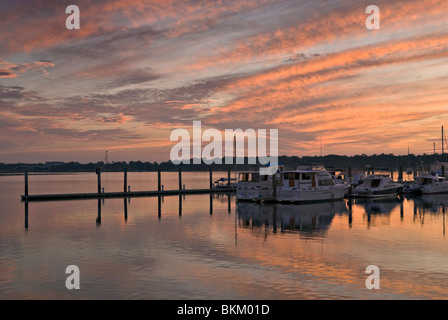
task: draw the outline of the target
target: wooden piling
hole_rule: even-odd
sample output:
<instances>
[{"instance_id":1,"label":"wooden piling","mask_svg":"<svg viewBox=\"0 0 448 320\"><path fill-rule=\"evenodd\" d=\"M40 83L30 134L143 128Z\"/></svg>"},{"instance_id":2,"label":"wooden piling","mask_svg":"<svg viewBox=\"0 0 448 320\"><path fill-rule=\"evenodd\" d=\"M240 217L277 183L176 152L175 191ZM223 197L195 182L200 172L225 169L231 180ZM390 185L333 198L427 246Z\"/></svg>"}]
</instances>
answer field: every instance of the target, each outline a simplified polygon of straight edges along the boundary
<instances>
[{"instance_id":1,"label":"wooden piling","mask_svg":"<svg viewBox=\"0 0 448 320\"><path fill-rule=\"evenodd\" d=\"M231 186L231 171L229 167L228 169L228 188L232 187Z\"/></svg>"},{"instance_id":2,"label":"wooden piling","mask_svg":"<svg viewBox=\"0 0 448 320\"><path fill-rule=\"evenodd\" d=\"M158 191L161 191L161 171L159 167L158 170Z\"/></svg>"},{"instance_id":3,"label":"wooden piling","mask_svg":"<svg viewBox=\"0 0 448 320\"><path fill-rule=\"evenodd\" d=\"M127 192L127 168L124 168L124 181L123 188L123 192Z\"/></svg>"},{"instance_id":4,"label":"wooden piling","mask_svg":"<svg viewBox=\"0 0 448 320\"><path fill-rule=\"evenodd\" d=\"M445 166L442 166L441 169L441 173L442 177L445 177Z\"/></svg>"},{"instance_id":5,"label":"wooden piling","mask_svg":"<svg viewBox=\"0 0 448 320\"><path fill-rule=\"evenodd\" d=\"M178 173L179 186L179 190L182 190L182 173L181 168L179 168Z\"/></svg>"},{"instance_id":6,"label":"wooden piling","mask_svg":"<svg viewBox=\"0 0 448 320\"><path fill-rule=\"evenodd\" d=\"M97 168L96 171L97 177L98 193L99 194L101 194L101 168Z\"/></svg>"},{"instance_id":7,"label":"wooden piling","mask_svg":"<svg viewBox=\"0 0 448 320\"><path fill-rule=\"evenodd\" d=\"M213 178L212 173L212 169L210 166L209 177L209 187L211 191L213 188Z\"/></svg>"},{"instance_id":8,"label":"wooden piling","mask_svg":"<svg viewBox=\"0 0 448 320\"><path fill-rule=\"evenodd\" d=\"M28 170L26 169L24 173L25 185L25 196L28 196Z\"/></svg>"}]
</instances>

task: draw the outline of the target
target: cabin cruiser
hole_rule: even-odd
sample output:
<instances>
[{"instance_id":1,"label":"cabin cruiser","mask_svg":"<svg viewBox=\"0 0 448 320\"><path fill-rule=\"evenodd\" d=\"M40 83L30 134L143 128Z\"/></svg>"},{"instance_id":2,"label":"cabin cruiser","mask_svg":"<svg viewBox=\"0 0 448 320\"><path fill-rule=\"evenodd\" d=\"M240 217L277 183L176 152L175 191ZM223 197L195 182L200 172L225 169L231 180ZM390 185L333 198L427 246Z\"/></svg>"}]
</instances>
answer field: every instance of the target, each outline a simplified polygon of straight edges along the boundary
<instances>
[{"instance_id":1,"label":"cabin cruiser","mask_svg":"<svg viewBox=\"0 0 448 320\"><path fill-rule=\"evenodd\" d=\"M347 194L351 184L346 183L336 184L331 175L323 166L309 165L311 166L300 166L296 170L280 172L280 184L276 189L276 200L280 202L296 202L319 201L341 199Z\"/></svg>"},{"instance_id":2,"label":"cabin cruiser","mask_svg":"<svg viewBox=\"0 0 448 320\"><path fill-rule=\"evenodd\" d=\"M352 196L357 197L367 197L371 198L392 196L396 196L403 191L403 184L397 183L391 178L387 176L379 175L372 175L367 177L366 177L362 184L361 184L354 189Z\"/></svg>"},{"instance_id":3,"label":"cabin cruiser","mask_svg":"<svg viewBox=\"0 0 448 320\"><path fill-rule=\"evenodd\" d=\"M237 192L236 196L237 200L244 201L276 201L276 195L275 193L277 184L280 178L279 173L285 169L284 165L278 165L278 170L276 174L270 175L260 175L260 167L254 167L252 170L239 172L237 187Z\"/></svg>"},{"instance_id":4,"label":"cabin cruiser","mask_svg":"<svg viewBox=\"0 0 448 320\"><path fill-rule=\"evenodd\" d=\"M413 181L415 182L404 187L404 192L408 193L425 194L429 194L448 193L448 182L445 177L441 177L436 173L428 173L416 177Z\"/></svg>"}]
</instances>

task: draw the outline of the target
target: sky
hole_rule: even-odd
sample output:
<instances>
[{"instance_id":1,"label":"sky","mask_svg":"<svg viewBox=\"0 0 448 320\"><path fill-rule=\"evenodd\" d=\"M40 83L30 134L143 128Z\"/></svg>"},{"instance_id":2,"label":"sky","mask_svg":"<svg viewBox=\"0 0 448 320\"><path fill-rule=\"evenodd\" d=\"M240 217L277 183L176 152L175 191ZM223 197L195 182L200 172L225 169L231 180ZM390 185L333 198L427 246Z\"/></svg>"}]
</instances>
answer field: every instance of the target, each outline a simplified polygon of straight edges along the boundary
<instances>
[{"instance_id":1,"label":"sky","mask_svg":"<svg viewBox=\"0 0 448 320\"><path fill-rule=\"evenodd\" d=\"M448 1L277 0L198 1L76 0L65 1L23 0L0 0L0 163L27 162L68 161L91 162L104 161L106 149L109 161L166 161L170 159L170 151L177 142L170 141L171 131L181 128L191 131L194 121L201 121L203 130L214 127L224 133L224 129L278 129L278 154L291 156L379 154L384 153L407 154L408 148L412 154L432 153L441 151L441 126L448 127ZM68 30L66 7L75 4L80 10L80 28ZM368 29L366 7L375 4L380 10L380 29Z\"/></svg>"}]
</instances>

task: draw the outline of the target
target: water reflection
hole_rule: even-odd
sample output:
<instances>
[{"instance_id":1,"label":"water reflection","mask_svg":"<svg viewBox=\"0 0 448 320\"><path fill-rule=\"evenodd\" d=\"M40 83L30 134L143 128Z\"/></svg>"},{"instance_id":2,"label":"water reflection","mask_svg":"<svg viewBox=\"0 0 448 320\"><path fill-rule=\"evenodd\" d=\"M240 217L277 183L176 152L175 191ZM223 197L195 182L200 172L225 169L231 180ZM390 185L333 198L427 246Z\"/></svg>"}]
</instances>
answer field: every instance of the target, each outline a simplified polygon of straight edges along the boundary
<instances>
[{"instance_id":1,"label":"water reflection","mask_svg":"<svg viewBox=\"0 0 448 320\"><path fill-rule=\"evenodd\" d=\"M364 213L367 217L367 228L369 229L373 223L372 219L374 219L378 222L382 224L390 224L390 215L392 211L396 208L400 206L401 218L403 220L403 198L399 197L394 197L392 198L357 198L353 200L353 203L360 206L364 209Z\"/></svg>"},{"instance_id":2,"label":"water reflection","mask_svg":"<svg viewBox=\"0 0 448 320\"><path fill-rule=\"evenodd\" d=\"M210 194L209 203L209 213L213 215L213 202L216 201L222 202L227 201L228 213L231 213L231 204L235 197L230 194L218 194ZM105 198L97 200L97 217L95 218L96 226L99 227L101 226L102 218L102 206L104 206L106 202ZM124 221L127 222L128 218L128 206L131 202L131 198L126 196L123 200L123 205ZM24 222L25 228L27 231L29 226L28 222L29 210L29 205L28 201L24 201ZM162 219L162 205L164 201L164 196L158 196L157 206L158 218L159 220ZM178 195L178 211L179 217L181 217L183 208L182 202L186 199L185 195Z\"/></svg>"},{"instance_id":3,"label":"water reflection","mask_svg":"<svg viewBox=\"0 0 448 320\"><path fill-rule=\"evenodd\" d=\"M290 232L297 233L306 237L325 237L326 233L330 226L335 214L348 214L348 209L345 200L338 201L303 204L288 204L270 203L263 204L248 202L237 202L237 207L239 227L246 228L264 228L267 233L271 232L273 233L282 232L280 233Z\"/></svg>"}]
</instances>

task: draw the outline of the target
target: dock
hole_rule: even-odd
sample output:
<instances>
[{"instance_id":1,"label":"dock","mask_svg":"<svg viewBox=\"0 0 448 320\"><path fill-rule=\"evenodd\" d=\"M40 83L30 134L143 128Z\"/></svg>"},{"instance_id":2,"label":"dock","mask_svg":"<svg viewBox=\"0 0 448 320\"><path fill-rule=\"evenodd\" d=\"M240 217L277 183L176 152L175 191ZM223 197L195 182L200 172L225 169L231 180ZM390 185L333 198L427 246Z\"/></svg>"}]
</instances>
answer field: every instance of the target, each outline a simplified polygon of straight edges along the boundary
<instances>
[{"instance_id":1,"label":"dock","mask_svg":"<svg viewBox=\"0 0 448 320\"><path fill-rule=\"evenodd\" d=\"M21 201L46 201L69 200L94 199L119 198L142 197L157 197L172 196L176 195L180 196L198 194L209 194L211 195L217 193L232 193L236 192L236 187L230 184L230 169L228 172L228 186L215 188L213 182L213 174L210 168L209 181L209 188L193 189L185 189L185 185L182 185L182 172L179 168L179 189L163 190L163 187L161 183L161 171L158 169L158 185L157 190L143 191L130 191L127 185L127 169L124 170L124 178L123 191L113 192L103 192L101 186L101 169L96 169L97 178L98 192L90 193L76 193L54 194L38 194L30 195L28 192L28 173L26 170L24 174L25 184L25 193L21 197Z\"/></svg>"},{"instance_id":2,"label":"dock","mask_svg":"<svg viewBox=\"0 0 448 320\"><path fill-rule=\"evenodd\" d=\"M196 189L178 190L144 191L120 192L85 193L61 194L45 194L25 195L21 195L22 201L44 201L65 200L88 199L97 199L116 198L139 197L171 196L176 195L206 194L217 193L232 193L236 191L236 188L232 187L231 188L209 189Z\"/></svg>"}]
</instances>

